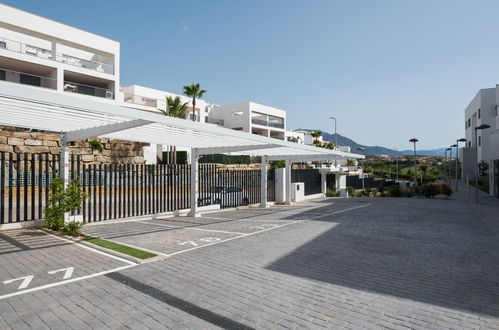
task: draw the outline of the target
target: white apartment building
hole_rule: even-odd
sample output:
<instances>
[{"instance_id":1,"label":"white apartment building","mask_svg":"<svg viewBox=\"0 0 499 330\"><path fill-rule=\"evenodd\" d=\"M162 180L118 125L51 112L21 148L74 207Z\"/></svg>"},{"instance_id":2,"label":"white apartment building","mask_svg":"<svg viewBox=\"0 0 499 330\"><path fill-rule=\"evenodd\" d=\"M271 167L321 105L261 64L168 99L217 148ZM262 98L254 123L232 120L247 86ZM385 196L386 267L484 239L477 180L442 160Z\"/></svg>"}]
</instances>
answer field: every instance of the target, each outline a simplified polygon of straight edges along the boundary
<instances>
[{"instance_id":1,"label":"white apartment building","mask_svg":"<svg viewBox=\"0 0 499 330\"><path fill-rule=\"evenodd\" d=\"M465 109L465 129L466 147L462 149L461 156L463 162L462 164L463 178L469 177L470 179L475 177L475 164L485 160L489 165L489 180L490 194L499 197L499 120L497 108L499 103L499 84L496 88L480 89L476 95ZM475 133L475 128L483 124L488 124L490 128L479 130Z\"/></svg>"},{"instance_id":2,"label":"white apartment building","mask_svg":"<svg viewBox=\"0 0 499 330\"><path fill-rule=\"evenodd\" d=\"M213 107L209 113L208 119L207 123L213 123L228 128L247 132L268 137L284 140L286 135L286 111L268 106L252 102L244 102L242 103Z\"/></svg>"},{"instance_id":3,"label":"white apartment building","mask_svg":"<svg viewBox=\"0 0 499 330\"><path fill-rule=\"evenodd\" d=\"M119 96L119 54L120 46L119 42L106 38L14 8L0 4L0 80L41 87L54 90L63 93L72 93L77 97L101 99L105 102L114 102Z\"/></svg>"}]
</instances>

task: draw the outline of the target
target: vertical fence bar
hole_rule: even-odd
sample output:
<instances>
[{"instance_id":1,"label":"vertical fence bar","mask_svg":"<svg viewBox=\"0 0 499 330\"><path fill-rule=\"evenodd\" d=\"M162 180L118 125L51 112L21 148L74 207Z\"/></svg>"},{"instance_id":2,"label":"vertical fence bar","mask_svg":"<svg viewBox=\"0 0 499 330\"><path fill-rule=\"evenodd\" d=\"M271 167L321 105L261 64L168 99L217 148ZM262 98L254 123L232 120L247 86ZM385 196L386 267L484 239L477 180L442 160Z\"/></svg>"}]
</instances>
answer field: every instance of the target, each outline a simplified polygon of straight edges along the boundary
<instances>
[{"instance_id":1,"label":"vertical fence bar","mask_svg":"<svg viewBox=\"0 0 499 330\"><path fill-rule=\"evenodd\" d=\"M23 160L24 166L23 177L24 181L23 187L24 185L23 194L23 221L27 221L28 215L28 173L29 175L28 168L28 155L27 153L23 153ZM20 187L19 188L20 185L18 181L18 183L18 190Z\"/></svg>"},{"instance_id":2,"label":"vertical fence bar","mask_svg":"<svg viewBox=\"0 0 499 330\"><path fill-rule=\"evenodd\" d=\"M135 216L135 205L136 201L135 194L135 181L136 179L135 164L131 164L131 183L130 181L131 187L130 185L131 191L131 216Z\"/></svg>"},{"instance_id":3,"label":"vertical fence bar","mask_svg":"<svg viewBox=\"0 0 499 330\"><path fill-rule=\"evenodd\" d=\"M39 154L38 157L38 217L40 220L43 216L42 211L43 210L42 205L42 200L43 174L43 154Z\"/></svg>"},{"instance_id":4,"label":"vertical fence bar","mask_svg":"<svg viewBox=\"0 0 499 330\"><path fill-rule=\"evenodd\" d=\"M20 155L19 153L16 153L16 222L19 222L20 220L20 178L21 172L20 168L21 164Z\"/></svg>"},{"instance_id":5,"label":"vertical fence bar","mask_svg":"<svg viewBox=\"0 0 499 330\"><path fill-rule=\"evenodd\" d=\"M1 161L0 168L0 181L1 179L0 186L0 223L4 224L5 222L5 170L5 152L1 152L0 155L1 159L0 160Z\"/></svg>"},{"instance_id":6,"label":"vertical fence bar","mask_svg":"<svg viewBox=\"0 0 499 330\"><path fill-rule=\"evenodd\" d=\"M103 212L102 193L102 184L103 186L102 179L102 165L103 164L99 163L98 168L98 220L101 221L103 220Z\"/></svg>"},{"instance_id":7,"label":"vertical fence bar","mask_svg":"<svg viewBox=\"0 0 499 330\"><path fill-rule=\"evenodd\" d=\"M35 205L36 198L35 193L36 195L36 185L35 172L36 158L36 154L31 154L30 171L31 191L31 220L34 220L36 216L35 217L36 207L36 203Z\"/></svg>"},{"instance_id":8,"label":"vertical fence bar","mask_svg":"<svg viewBox=\"0 0 499 330\"><path fill-rule=\"evenodd\" d=\"M108 214L107 209L108 205L107 200L108 195L107 178L107 172L108 166L107 164L103 164L102 169L102 175L103 199L103 203L102 207L103 211L103 219L106 220L108 219Z\"/></svg>"},{"instance_id":9,"label":"vertical fence bar","mask_svg":"<svg viewBox=\"0 0 499 330\"><path fill-rule=\"evenodd\" d=\"M13 222L13 193L12 189L13 183L13 153L9 152L9 168L8 173L9 173L8 177L9 181L8 198L8 221L9 223Z\"/></svg>"},{"instance_id":10,"label":"vertical fence bar","mask_svg":"<svg viewBox=\"0 0 499 330\"><path fill-rule=\"evenodd\" d=\"M167 193L166 191L167 202L166 207L167 205L167 211L171 211L172 210L171 205L171 164L167 164L166 167L166 175L167 179L166 186Z\"/></svg>"},{"instance_id":11,"label":"vertical fence bar","mask_svg":"<svg viewBox=\"0 0 499 330\"><path fill-rule=\"evenodd\" d=\"M86 165L84 164L82 164L82 183L81 181L82 186L82 190L86 193L87 176L86 169ZM88 222L87 213L87 198L84 198L82 204L82 212L83 220L84 222Z\"/></svg>"},{"instance_id":12,"label":"vertical fence bar","mask_svg":"<svg viewBox=\"0 0 499 330\"><path fill-rule=\"evenodd\" d=\"M113 203L113 219L115 219L118 217L118 213L117 204L118 206L117 200L118 190L117 171L117 164L113 164L112 166L113 184L113 193L112 197Z\"/></svg>"},{"instance_id":13,"label":"vertical fence bar","mask_svg":"<svg viewBox=\"0 0 499 330\"><path fill-rule=\"evenodd\" d=\"M126 216L129 217L131 216L131 186L130 181L131 175L130 164L127 164L126 167L126 175L127 199L127 211Z\"/></svg>"}]
</instances>

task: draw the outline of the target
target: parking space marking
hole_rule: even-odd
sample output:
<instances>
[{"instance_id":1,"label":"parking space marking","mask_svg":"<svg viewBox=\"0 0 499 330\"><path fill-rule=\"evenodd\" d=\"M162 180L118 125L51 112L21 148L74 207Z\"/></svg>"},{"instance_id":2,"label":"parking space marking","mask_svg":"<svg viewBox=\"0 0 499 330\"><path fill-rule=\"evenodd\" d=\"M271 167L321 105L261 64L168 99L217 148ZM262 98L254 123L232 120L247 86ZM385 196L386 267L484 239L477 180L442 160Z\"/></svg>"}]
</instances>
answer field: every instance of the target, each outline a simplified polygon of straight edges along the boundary
<instances>
[{"instance_id":1,"label":"parking space marking","mask_svg":"<svg viewBox=\"0 0 499 330\"><path fill-rule=\"evenodd\" d=\"M165 228L176 229L180 228L182 227L168 225L156 223L152 223L147 220L142 220L138 221L134 221L138 223L147 224L152 226L167 227Z\"/></svg>"},{"instance_id":2,"label":"parking space marking","mask_svg":"<svg viewBox=\"0 0 499 330\"><path fill-rule=\"evenodd\" d=\"M120 271L129 268L136 266L135 262L133 265L129 265L123 266L109 270L83 276L65 280L36 287L22 290L15 292L3 295L0 296L0 300L27 293L29 293L66 284L96 277L114 272ZM20 286L19 289L23 289ZM21 277L17 279L22 279ZM29 276L33 277L32 275Z\"/></svg>"},{"instance_id":3,"label":"parking space marking","mask_svg":"<svg viewBox=\"0 0 499 330\"><path fill-rule=\"evenodd\" d=\"M71 266L64 268L53 270L46 270L46 273L53 275L59 273L64 273L62 276L62 280L38 286L32 288L28 288L29 284L39 275L29 275L3 281L3 284L8 285L17 281L22 281L20 285L17 287L17 291L2 295L0 295L0 300L24 294L42 290L70 283L88 279L127 269L139 265L133 262L81 244L53 234L45 231L45 234L70 243L76 246L93 252L119 261L125 263L125 265L111 269L81 276L73 278L71 278L75 268Z\"/></svg>"},{"instance_id":4,"label":"parking space marking","mask_svg":"<svg viewBox=\"0 0 499 330\"><path fill-rule=\"evenodd\" d=\"M246 233L239 236L234 237L222 240L221 240L207 244L195 246L192 247L187 249L168 254L168 258L169 257L187 252L201 248L202 248L229 241L261 233L267 231L279 228L293 224L298 223L303 221L294 221L285 224L279 225L275 227L268 228L258 231L250 233Z\"/></svg>"},{"instance_id":5,"label":"parking space marking","mask_svg":"<svg viewBox=\"0 0 499 330\"><path fill-rule=\"evenodd\" d=\"M199 231L203 231L219 233L233 234L240 235L245 235L245 233L237 232L226 231L220 230L207 229L203 228L195 227L184 227L183 229L195 230Z\"/></svg>"}]
</instances>

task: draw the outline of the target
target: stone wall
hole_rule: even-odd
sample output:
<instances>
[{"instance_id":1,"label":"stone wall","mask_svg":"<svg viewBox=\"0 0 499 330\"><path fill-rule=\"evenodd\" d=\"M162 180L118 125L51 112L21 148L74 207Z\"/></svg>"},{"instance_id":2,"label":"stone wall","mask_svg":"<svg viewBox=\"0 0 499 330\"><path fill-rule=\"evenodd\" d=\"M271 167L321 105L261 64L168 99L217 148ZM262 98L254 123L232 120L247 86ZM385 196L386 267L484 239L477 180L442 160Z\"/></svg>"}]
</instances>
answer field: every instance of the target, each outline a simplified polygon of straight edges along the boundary
<instances>
[{"instance_id":1,"label":"stone wall","mask_svg":"<svg viewBox=\"0 0 499 330\"><path fill-rule=\"evenodd\" d=\"M100 138L90 138L77 141L70 148L70 152L76 155L80 155L83 162L88 164L99 163L113 163L140 164L144 163L143 145L142 143ZM16 128L12 127L0 126L0 151L18 153L32 153L39 154L41 153L60 154L60 138L59 134L47 132L30 131L25 129ZM102 152L92 149L89 142L93 139L101 142L104 148Z\"/></svg>"}]
</instances>

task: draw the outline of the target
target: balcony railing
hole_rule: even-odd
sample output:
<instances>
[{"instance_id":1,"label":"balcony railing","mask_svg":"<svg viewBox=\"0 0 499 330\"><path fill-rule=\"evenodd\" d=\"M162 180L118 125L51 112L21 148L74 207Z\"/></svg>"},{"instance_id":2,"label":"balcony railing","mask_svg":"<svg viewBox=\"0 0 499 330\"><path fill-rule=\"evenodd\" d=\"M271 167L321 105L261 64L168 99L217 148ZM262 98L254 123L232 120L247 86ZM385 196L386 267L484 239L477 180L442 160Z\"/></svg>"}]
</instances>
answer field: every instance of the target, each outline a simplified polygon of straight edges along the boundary
<instances>
[{"instance_id":1,"label":"balcony railing","mask_svg":"<svg viewBox=\"0 0 499 330\"><path fill-rule=\"evenodd\" d=\"M138 95L126 93L124 93L124 102L140 105L157 108L158 106L158 99L150 98Z\"/></svg>"},{"instance_id":2,"label":"balcony railing","mask_svg":"<svg viewBox=\"0 0 499 330\"><path fill-rule=\"evenodd\" d=\"M22 84L40 87L52 89L57 89L57 83L56 79L35 75L29 73L14 71L6 69L0 68L0 80L5 81Z\"/></svg>"},{"instance_id":3,"label":"balcony railing","mask_svg":"<svg viewBox=\"0 0 499 330\"><path fill-rule=\"evenodd\" d=\"M45 59L52 60L70 65L89 69L110 74L114 74L114 66L110 64L87 60L64 54L55 53L51 50L46 49L31 45L30 45L0 37L0 49L4 49L15 52L34 56Z\"/></svg>"},{"instance_id":4,"label":"balcony railing","mask_svg":"<svg viewBox=\"0 0 499 330\"><path fill-rule=\"evenodd\" d=\"M114 99L114 92L111 90L83 84L81 84L69 81L64 81L64 91L67 92L75 93L94 96L109 99Z\"/></svg>"},{"instance_id":5,"label":"balcony railing","mask_svg":"<svg viewBox=\"0 0 499 330\"><path fill-rule=\"evenodd\" d=\"M276 122L264 120L256 118L252 118L252 123L255 124L271 127L279 128L283 129L285 124Z\"/></svg>"}]
</instances>

